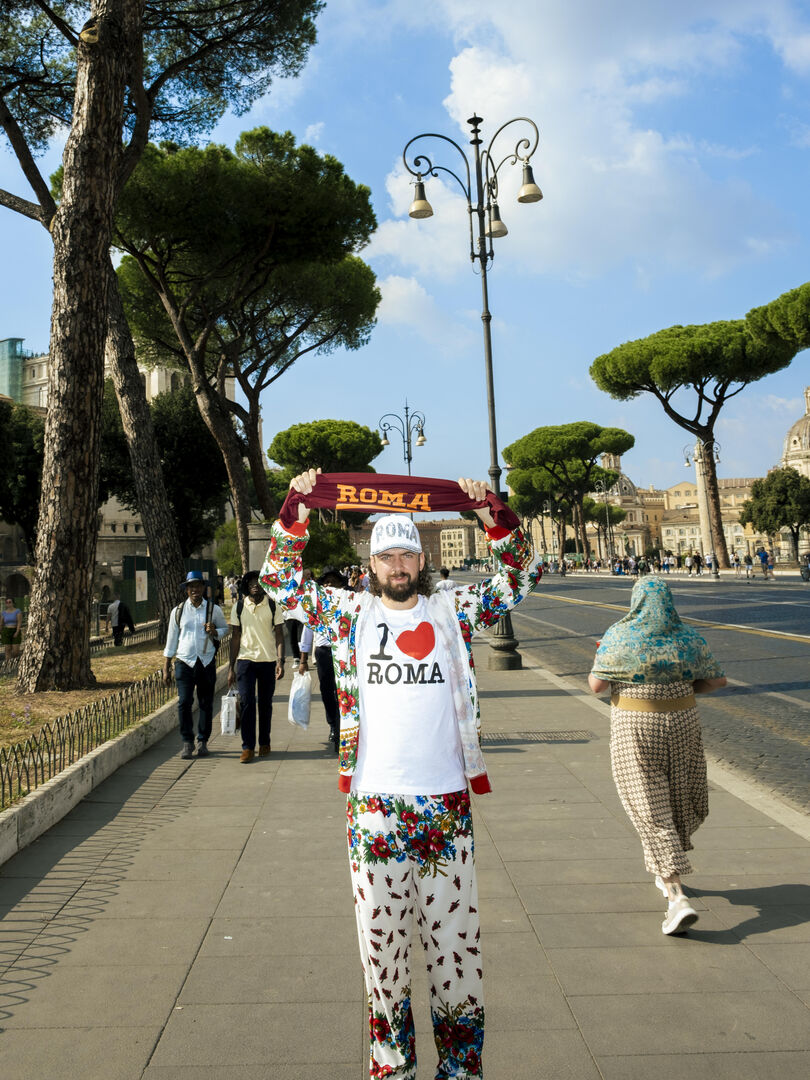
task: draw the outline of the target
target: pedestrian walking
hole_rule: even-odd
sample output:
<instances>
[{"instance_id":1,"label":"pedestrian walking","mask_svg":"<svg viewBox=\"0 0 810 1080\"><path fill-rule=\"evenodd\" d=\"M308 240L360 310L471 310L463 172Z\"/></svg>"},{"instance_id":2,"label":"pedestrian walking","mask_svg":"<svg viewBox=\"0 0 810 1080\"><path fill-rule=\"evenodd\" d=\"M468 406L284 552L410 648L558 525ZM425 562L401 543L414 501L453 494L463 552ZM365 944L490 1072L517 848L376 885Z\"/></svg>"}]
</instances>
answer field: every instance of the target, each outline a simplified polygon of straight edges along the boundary
<instances>
[{"instance_id":1,"label":"pedestrian walking","mask_svg":"<svg viewBox=\"0 0 810 1080\"><path fill-rule=\"evenodd\" d=\"M216 653L221 639L227 632L227 624L220 607L203 597L208 584L200 571L194 570L188 573L183 585L188 598L176 607L170 615L164 658L163 680L167 683L172 680L171 662L174 658L174 677L177 685L179 726L183 747L180 758L192 759L194 750L193 701L196 690L198 706L197 757L209 756L208 741L212 730L214 689L216 678Z\"/></svg>"},{"instance_id":2,"label":"pedestrian walking","mask_svg":"<svg viewBox=\"0 0 810 1080\"><path fill-rule=\"evenodd\" d=\"M300 639L300 657L298 671L302 675L307 672L310 657L313 653L318 674L319 689L329 728L329 738L336 754L339 752L340 733L340 715L331 646L328 636L320 629L314 629L308 622L303 628ZM318 585L335 589L348 589L348 581L337 568L326 565L317 580Z\"/></svg>"},{"instance_id":3,"label":"pedestrian walking","mask_svg":"<svg viewBox=\"0 0 810 1080\"><path fill-rule=\"evenodd\" d=\"M450 570L446 567L441 567L439 573L439 580L435 583L434 588L435 591L453 590L453 589L457 588L457 583L450 576Z\"/></svg>"},{"instance_id":4,"label":"pedestrian walking","mask_svg":"<svg viewBox=\"0 0 810 1080\"><path fill-rule=\"evenodd\" d=\"M410 941L418 928L427 963L434 1037L439 1056L437 1077L467 1079L481 1077L484 1022L479 916L468 783L477 794L491 790L480 748L478 699L470 647L473 633L490 625L536 586L541 570L513 515L488 493L485 482L464 479L457 484L403 477L399 489L384 494L401 500L424 484L423 509L434 487L449 495L455 509L475 509L486 530L498 571L492 578L451 591L433 592L418 529L404 513L384 515L372 527L369 563L370 591L345 592L314 584L299 586L309 503L320 506L319 476L313 469L295 478L290 486L298 499L297 522L276 523L261 579L267 591L285 606L302 605L312 625L326 633L332 644L341 713L340 788L347 793L348 843L360 951L368 994L371 1078L416 1076L416 1054L410 983ZM334 477L324 477L324 491L330 491ZM499 528L492 511L510 524Z\"/></svg>"},{"instance_id":5,"label":"pedestrian walking","mask_svg":"<svg viewBox=\"0 0 810 1080\"><path fill-rule=\"evenodd\" d=\"M240 596L230 612L231 635L228 677L228 688L236 685L241 705L240 732L242 743L241 763L248 764L255 757L257 733L257 703L259 757L269 756L271 749L272 700L276 684L284 675L285 651L284 623L281 609L272 599L268 599L259 582L259 571L253 570L243 575L240 585Z\"/></svg>"},{"instance_id":6,"label":"pedestrian walking","mask_svg":"<svg viewBox=\"0 0 810 1080\"><path fill-rule=\"evenodd\" d=\"M20 655L22 623L22 611L16 607L13 597L6 597L2 616L2 641L5 652L5 659L9 660Z\"/></svg>"},{"instance_id":7,"label":"pedestrian walking","mask_svg":"<svg viewBox=\"0 0 810 1080\"><path fill-rule=\"evenodd\" d=\"M107 608L106 623L107 632L112 631L114 646L122 646L124 632L126 628L131 635L136 629L130 610L117 594Z\"/></svg>"},{"instance_id":8,"label":"pedestrian walking","mask_svg":"<svg viewBox=\"0 0 810 1080\"><path fill-rule=\"evenodd\" d=\"M642 579L633 587L629 614L605 631L588 682L595 694L611 690L611 765L619 797L641 840L646 870L655 875L655 883L669 902L662 929L665 936L682 932L699 918L683 891L680 878L693 870L685 853L693 848L691 837L708 814L708 795L705 760L695 694L711 692L726 685L726 679L703 638L680 621L668 585L661 579Z\"/></svg>"}]
</instances>

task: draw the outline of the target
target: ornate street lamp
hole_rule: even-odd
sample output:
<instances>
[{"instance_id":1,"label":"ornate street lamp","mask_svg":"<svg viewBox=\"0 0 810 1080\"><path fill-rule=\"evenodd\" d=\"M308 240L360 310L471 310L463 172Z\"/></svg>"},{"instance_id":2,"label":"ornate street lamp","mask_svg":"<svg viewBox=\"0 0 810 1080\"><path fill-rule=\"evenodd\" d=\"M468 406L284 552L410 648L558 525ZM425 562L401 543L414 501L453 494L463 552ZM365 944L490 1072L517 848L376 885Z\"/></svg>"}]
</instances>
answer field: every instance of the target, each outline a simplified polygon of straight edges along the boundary
<instances>
[{"instance_id":1,"label":"ornate street lamp","mask_svg":"<svg viewBox=\"0 0 810 1080\"><path fill-rule=\"evenodd\" d=\"M433 216L433 210L426 197L424 177L438 177L440 172L446 173L458 183L466 199L469 219L469 250L471 262L479 264L482 287L482 315L490 452L490 488L500 494L501 469L498 460L491 336L491 316L488 303L487 271L494 258L493 240L508 235L508 230L500 215L498 174L504 165L522 163L523 176L517 199L521 203L539 202L543 196L534 179L530 161L539 144L539 132L535 123L527 117L513 118L500 126L484 150L480 132L482 118L474 114L467 122L471 128L472 162L459 144L447 136L435 133L423 133L408 141L403 152L403 161L408 172L415 177L414 198L408 213L412 218L421 219ZM497 622L490 641L493 650L488 666L498 669L517 669L523 665L513 633L509 612ZM408 161L408 153L413 144L424 139L436 139L453 146L462 160L461 175L444 165L434 165L433 160L421 152ZM493 146L502 132L513 124L527 124L532 136L519 139L514 149L500 160L493 156Z\"/></svg>"},{"instance_id":2,"label":"ornate street lamp","mask_svg":"<svg viewBox=\"0 0 810 1080\"><path fill-rule=\"evenodd\" d=\"M708 494L704 466L707 455L712 455L716 464L720 462L719 451L721 447L714 439L696 441L693 449L689 443L683 449L685 465L688 469L694 463L696 471L699 517L702 537L708 534L713 576L719 579L719 569L717 556L714 547L714 537L708 503Z\"/></svg>"},{"instance_id":3,"label":"ornate street lamp","mask_svg":"<svg viewBox=\"0 0 810 1080\"><path fill-rule=\"evenodd\" d=\"M422 447L427 441L424 433L426 421L424 415L419 411L410 412L408 404L406 399L404 411L404 419L397 414L389 413L384 415L377 424L382 436L382 446L389 446L388 431L395 430L399 432L403 441L404 460L407 466L408 475L411 475L411 468L413 440L413 433L416 432L415 447Z\"/></svg>"}]
</instances>

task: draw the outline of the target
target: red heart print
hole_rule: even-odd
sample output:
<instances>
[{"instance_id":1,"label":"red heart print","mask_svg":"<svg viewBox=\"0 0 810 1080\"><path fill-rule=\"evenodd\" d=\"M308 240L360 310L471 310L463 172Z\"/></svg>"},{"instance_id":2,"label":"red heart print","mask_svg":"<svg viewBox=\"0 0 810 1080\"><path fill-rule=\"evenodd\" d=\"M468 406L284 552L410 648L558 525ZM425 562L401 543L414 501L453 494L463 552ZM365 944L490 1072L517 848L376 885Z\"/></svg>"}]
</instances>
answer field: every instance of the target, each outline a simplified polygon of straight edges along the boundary
<instances>
[{"instance_id":1,"label":"red heart print","mask_svg":"<svg viewBox=\"0 0 810 1080\"><path fill-rule=\"evenodd\" d=\"M416 660L420 660L431 653L435 645L435 636L432 624L428 622L421 622L413 631L403 631L395 640L400 651Z\"/></svg>"}]
</instances>

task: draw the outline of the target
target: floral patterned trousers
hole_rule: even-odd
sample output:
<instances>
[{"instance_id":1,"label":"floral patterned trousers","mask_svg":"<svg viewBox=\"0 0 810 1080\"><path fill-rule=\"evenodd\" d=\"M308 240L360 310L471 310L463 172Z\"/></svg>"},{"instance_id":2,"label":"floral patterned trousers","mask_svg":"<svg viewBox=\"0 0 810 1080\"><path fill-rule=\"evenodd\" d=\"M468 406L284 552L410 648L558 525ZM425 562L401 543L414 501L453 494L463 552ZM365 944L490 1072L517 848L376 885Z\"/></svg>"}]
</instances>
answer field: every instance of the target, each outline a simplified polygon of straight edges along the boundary
<instances>
[{"instance_id":1,"label":"floral patterned trousers","mask_svg":"<svg viewBox=\"0 0 810 1080\"><path fill-rule=\"evenodd\" d=\"M481 1056L484 1034L480 932L469 793L465 791L435 796L350 794L347 801L348 844L360 949L369 1001L370 1077L416 1080L416 1057L414 1026L411 1010L410 949L415 923L425 952L434 1035L438 1053L437 1080L481 1078Z\"/></svg>"}]
</instances>

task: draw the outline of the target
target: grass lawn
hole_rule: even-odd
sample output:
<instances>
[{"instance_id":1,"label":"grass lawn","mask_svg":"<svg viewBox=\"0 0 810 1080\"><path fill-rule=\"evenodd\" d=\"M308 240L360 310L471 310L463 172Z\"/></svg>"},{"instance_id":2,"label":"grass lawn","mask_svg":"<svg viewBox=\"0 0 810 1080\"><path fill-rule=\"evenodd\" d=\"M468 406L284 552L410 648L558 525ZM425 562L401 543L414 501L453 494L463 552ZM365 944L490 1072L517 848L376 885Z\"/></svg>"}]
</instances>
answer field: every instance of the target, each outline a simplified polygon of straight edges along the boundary
<instances>
[{"instance_id":1,"label":"grass lawn","mask_svg":"<svg viewBox=\"0 0 810 1080\"><path fill-rule=\"evenodd\" d=\"M154 640L137 646L120 648L92 658L92 667L97 683L93 689L70 691L53 691L22 695L17 694L15 688L16 676L0 678L0 747L23 741L42 727L45 723L99 699L109 696L163 668L162 646Z\"/></svg>"}]
</instances>

